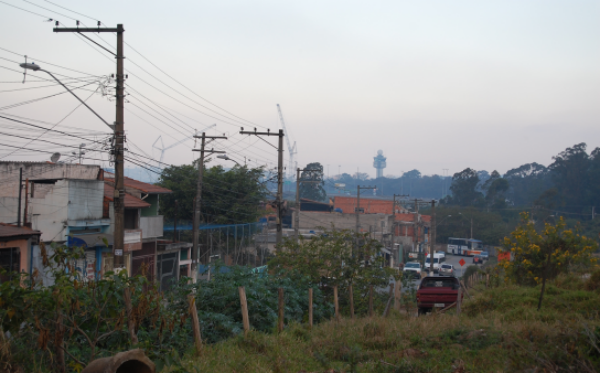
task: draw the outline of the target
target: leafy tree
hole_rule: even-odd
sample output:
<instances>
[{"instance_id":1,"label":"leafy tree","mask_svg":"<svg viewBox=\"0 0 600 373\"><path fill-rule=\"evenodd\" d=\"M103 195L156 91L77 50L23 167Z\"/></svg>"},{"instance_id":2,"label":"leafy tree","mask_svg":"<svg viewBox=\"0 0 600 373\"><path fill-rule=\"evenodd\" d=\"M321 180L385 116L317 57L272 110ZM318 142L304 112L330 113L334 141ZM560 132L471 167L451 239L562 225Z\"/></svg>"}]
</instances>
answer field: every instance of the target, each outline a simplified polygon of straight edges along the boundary
<instances>
[{"instance_id":1,"label":"leafy tree","mask_svg":"<svg viewBox=\"0 0 600 373\"><path fill-rule=\"evenodd\" d=\"M349 285L353 286L355 309L357 313L366 313L368 297L369 286L380 287L387 286L390 274L383 266L383 257L378 256L381 245L378 241L370 238L368 234L355 234L351 231L345 230L332 230L310 239L288 240L284 242L285 249L268 263L270 270L280 274L290 272L296 272L310 279L310 283L320 283L328 287L337 286L341 294L347 294ZM345 304L347 297L340 297L340 303ZM378 304L383 304L382 297Z\"/></svg>"},{"instance_id":2,"label":"leafy tree","mask_svg":"<svg viewBox=\"0 0 600 373\"><path fill-rule=\"evenodd\" d=\"M447 204L451 204L463 206L474 206L481 205L483 198L483 194L475 189L480 181L479 177L476 171L470 168L466 168L466 169L453 175L452 182L450 189L453 195L445 201Z\"/></svg>"},{"instance_id":3,"label":"leafy tree","mask_svg":"<svg viewBox=\"0 0 600 373\"><path fill-rule=\"evenodd\" d=\"M261 213L258 207L260 203L266 196L267 191L265 185L258 181L263 175L263 168L248 168L244 166L237 166L227 171L219 166L204 169L202 192L202 204L201 209L203 221L220 224L235 223L255 221ZM160 197L160 209L167 219L174 219L178 207L178 218L184 220L193 220L193 209L197 188L198 172L195 166L191 165L170 166L164 170L157 184L173 191L174 192Z\"/></svg>"},{"instance_id":4,"label":"leafy tree","mask_svg":"<svg viewBox=\"0 0 600 373\"><path fill-rule=\"evenodd\" d=\"M541 193L551 187L552 183L550 177L550 173L548 168L535 162L526 164L514 169L509 170L503 177L509 182L509 188L507 192L507 197L514 205L519 206L529 205L539 197Z\"/></svg>"},{"instance_id":5,"label":"leafy tree","mask_svg":"<svg viewBox=\"0 0 600 373\"><path fill-rule=\"evenodd\" d=\"M590 256L598 246L596 242L579 234L578 230L566 229L566 224L562 216L555 225L546 223L542 233L538 233L535 228L535 224L527 213L521 213L521 224L504 241L505 248L513 254L513 261L505 260L500 264L504 267L508 279L523 285L533 285L542 284L538 306L538 311L541 307L545 288L546 280L554 278L559 274L568 270L578 264L588 265L597 261Z\"/></svg>"},{"instance_id":6,"label":"leafy tree","mask_svg":"<svg viewBox=\"0 0 600 373\"><path fill-rule=\"evenodd\" d=\"M324 201L326 198L326 192L323 186L325 185L323 167L318 161L307 165L305 169L311 171L302 171L300 178L300 197L318 201ZM307 182L301 182L303 181L309 181Z\"/></svg>"},{"instance_id":7,"label":"leafy tree","mask_svg":"<svg viewBox=\"0 0 600 373\"><path fill-rule=\"evenodd\" d=\"M496 208L494 209L504 208L506 204L505 199L506 201L505 194L509 187L509 184L507 180L501 177L501 176L497 171L493 171L489 178L485 182L482 189L484 190L485 194L485 198L486 204L488 208Z\"/></svg>"},{"instance_id":8,"label":"leafy tree","mask_svg":"<svg viewBox=\"0 0 600 373\"><path fill-rule=\"evenodd\" d=\"M552 180L558 191L562 205L572 211L580 212L577 206L580 207L586 203L586 197L588 178L588 171L590 167L590 159L586 151L586 143L579 143L553 157L554 161L549 167L551 171Z\"/></svg>"}]
</instances>

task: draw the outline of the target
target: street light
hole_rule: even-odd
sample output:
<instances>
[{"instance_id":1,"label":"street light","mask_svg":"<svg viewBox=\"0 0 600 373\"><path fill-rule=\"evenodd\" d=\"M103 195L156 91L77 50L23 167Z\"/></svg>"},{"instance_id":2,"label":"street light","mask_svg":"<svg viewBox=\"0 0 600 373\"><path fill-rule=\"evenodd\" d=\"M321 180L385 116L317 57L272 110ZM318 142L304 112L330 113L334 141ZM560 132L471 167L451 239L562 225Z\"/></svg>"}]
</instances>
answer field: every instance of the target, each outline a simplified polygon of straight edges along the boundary
<instances>
[{"instance_id":1,"label":"street light","mask_svg":"<svg viewBox=\"0 0 600 373\"><path fill-rule=\"evenodd\" d=\"M56 81L61 85L78 100L86 107L92 112L104 123L110 128L114 131L115 130L115 126L108 123L97 113L80 98L70 89L58 79L50 72L41 68L40 65L33 63L23 63L19 65L19 66L25 69L44 72L48 74Z\"/></svg>"},{"instance_id":2,"label":"street light","mask_svg":"<svg viewBox=\"0 0 600 373\"><path fill-rule=\"evenodd\" d=\"M215 156L220 159L227 160L235 162L238 166L241 166L238 162L233 159L229 158L226 154L223 154Z\"/></svg>"},{"instance_id":3,"label":"street light","mask_svg":"<svg viewBox=\"0 0 600 373\"><path fill-rule=\"evenodd\" d=\"M436 224L436 227L439 225L448 218L452 216L453 215L447 215L446 217L441 220L441 221Z\"/></svg>"},{"instance_id":4,"label":"street light","mask_svg":"<svg viewBox=\"0 0 600 373\"><path fill-rule=\"evenodd\" d=\"M473 218L471 215L470 222L470 237L472 240L473 236ZM459 211L459 215L462 215L461 211L460 213Z\"/></svg>"}]
</instances>

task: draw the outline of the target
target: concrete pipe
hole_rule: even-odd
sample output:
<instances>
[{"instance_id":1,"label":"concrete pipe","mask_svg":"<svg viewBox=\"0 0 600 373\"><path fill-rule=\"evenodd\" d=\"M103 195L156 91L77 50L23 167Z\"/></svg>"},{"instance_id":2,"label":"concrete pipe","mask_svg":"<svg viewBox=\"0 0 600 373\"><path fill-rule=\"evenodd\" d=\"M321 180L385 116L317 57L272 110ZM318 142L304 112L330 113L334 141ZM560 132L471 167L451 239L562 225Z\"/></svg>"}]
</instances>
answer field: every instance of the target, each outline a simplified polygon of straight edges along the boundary
<instances>
[{"instance_id":1,"label":"concrete pipe","mask_svg":"<svg viewBox=\"0 0 600 373\"><path fill-rule=\"evenodd\" d=\"M142 349L136 349L128 351L121 352L111 357L97 359L89 363L81 373L155 373L155 365L144 353Z\"/></svg>"}]
</instances>

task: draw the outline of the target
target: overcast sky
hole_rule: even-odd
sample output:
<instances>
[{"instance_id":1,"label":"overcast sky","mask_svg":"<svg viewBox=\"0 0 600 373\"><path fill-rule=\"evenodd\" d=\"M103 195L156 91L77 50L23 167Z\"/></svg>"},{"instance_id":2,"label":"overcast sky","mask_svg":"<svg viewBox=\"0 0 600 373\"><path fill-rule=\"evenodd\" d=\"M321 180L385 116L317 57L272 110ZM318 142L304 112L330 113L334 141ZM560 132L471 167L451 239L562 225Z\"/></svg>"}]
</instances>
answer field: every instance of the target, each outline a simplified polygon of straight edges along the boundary
<instances>
[{"instance_id":1,"label":"overcast sky","mask_svg":"<svg viewBox=\"0 0 600 373\"><path fill-rule=\"evenodd\" d=\"M75 35L52 33L52 22L43 22L46 15L72 28L77 18L90 27L96 18L109 27L122 22L126 28L125 65L130 75L126 119L127 138L152 157L161 157L152 145L160 135L166 147L215 122L218 126L209 133L226 133L231 139L213 144L242 163L244 158L276 163L276 151L262 141L237 135L240 126L255 127L248 122L276 131L280 127L276 104L280 104L292 139L298 146L298 166L320 161L330 173L362 171L374 176L373 159L378 149L384 150L388 165L383 174L397 175L415 168L426 174L441 174L444 168L451 174L466 168L503 172L531 161L549 165L552 156L577 143L586 142L590 151L600 144L600 2L595 0L409 1L144 1L2 0L0 7L0 65L0 112L55 124L79 104L67 94L14 108L5 106L61 92L61 86L4 92L47 84L34 80L44 74L29 75L27 83L4 83L23 80L16 62L23 62L25 54L50 71L78 78L86 75L39 62L44 61L94 75L114 74L114 58L106 52L98 51ZM81 106L56 127L69 126L107 132L108 128ZM193 140L165 151L164 162L178 164L192 161ZM111 123L114 119L114 102L96 93L87 102ZM19 151L7 157L15 149L0 145L0 156L5 160L47 160L50 154ZM29 140L1 136L3 144L26 144ZM67 144L81 143L78 139L53 136L52 140ZM52 144L33 142L28 147L53 151ZM114 34L102 34L103 40L115 46ZM83 99L92 92L78 91ZM39 14L12 8L7 3Z\"/></svg>"}]
</instances>

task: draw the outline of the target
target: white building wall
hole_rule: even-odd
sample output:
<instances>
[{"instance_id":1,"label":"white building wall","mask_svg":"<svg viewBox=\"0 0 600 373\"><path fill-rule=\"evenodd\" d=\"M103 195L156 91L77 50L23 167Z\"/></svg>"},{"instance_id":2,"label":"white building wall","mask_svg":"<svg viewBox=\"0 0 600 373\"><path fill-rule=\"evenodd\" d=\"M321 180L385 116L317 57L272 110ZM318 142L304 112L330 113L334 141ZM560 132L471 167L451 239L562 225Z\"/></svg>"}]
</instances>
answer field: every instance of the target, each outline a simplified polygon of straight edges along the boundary
<instances>
[{"instance_id":1,"label":"white building wall","mask_svg":"<svg viewBox=\"0 0 600 373\"><path fill-rule=\"evenodd\" d=\"M69 209L68 184L68 180L59 180L54 184L53 188L46 193L43 198L35 198L30 199L32 216L32 228L42 232L41 241L62 241L66 240L65 233L66 235L67 216Z\"/></svg>"},{"instance_id":2,"label":"white building wall","mask_svg":"<svg viewBox=\"0 0 600 373\"><path fill-rule=\"evenodd\" d=\"M68 220L93 220L102 218L103 210L104 182L97 180L68 180L68 205Z\"/></svg>"}]
</instances>

